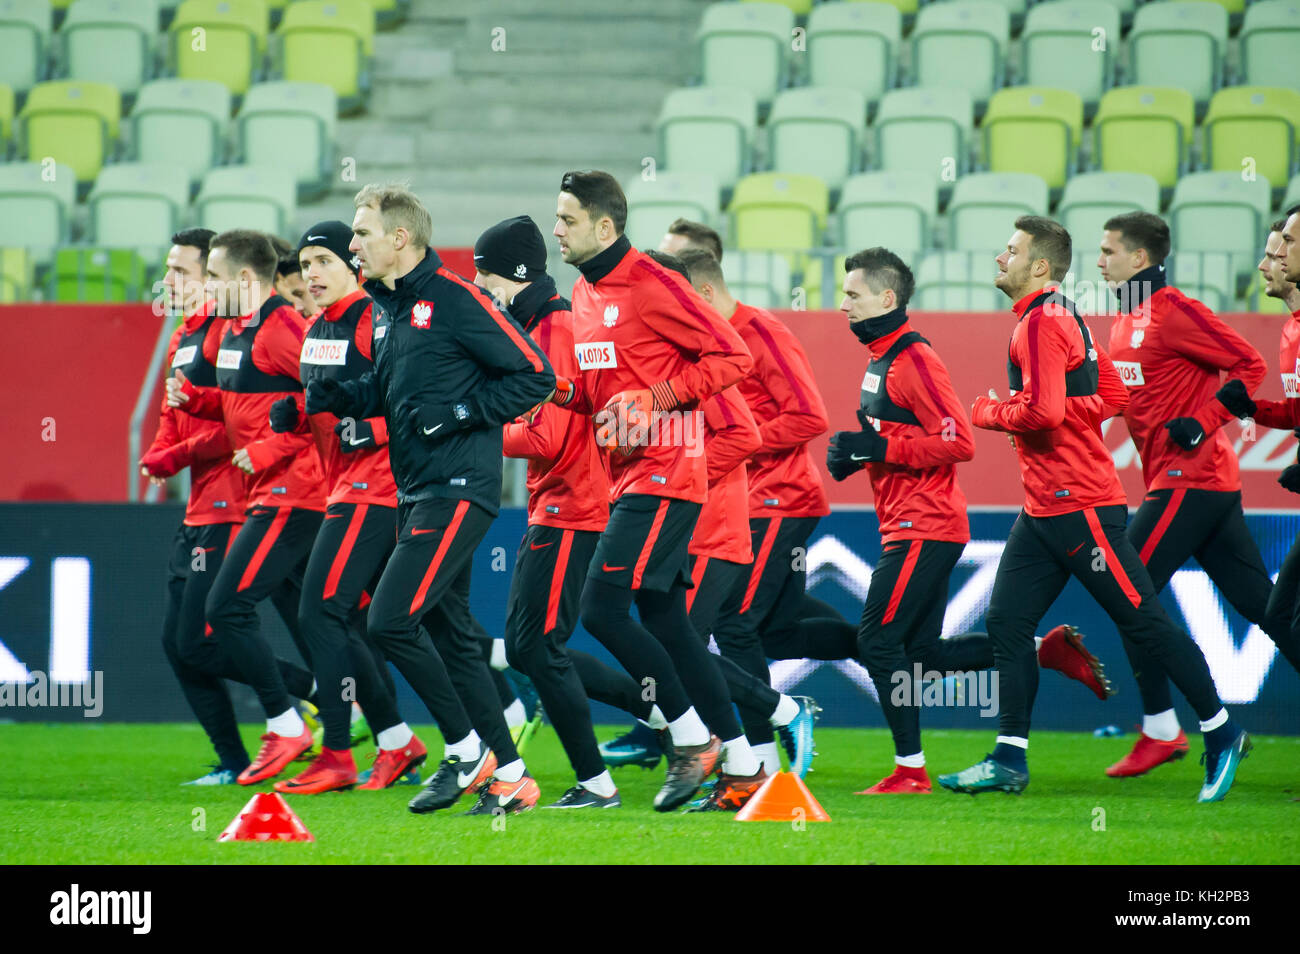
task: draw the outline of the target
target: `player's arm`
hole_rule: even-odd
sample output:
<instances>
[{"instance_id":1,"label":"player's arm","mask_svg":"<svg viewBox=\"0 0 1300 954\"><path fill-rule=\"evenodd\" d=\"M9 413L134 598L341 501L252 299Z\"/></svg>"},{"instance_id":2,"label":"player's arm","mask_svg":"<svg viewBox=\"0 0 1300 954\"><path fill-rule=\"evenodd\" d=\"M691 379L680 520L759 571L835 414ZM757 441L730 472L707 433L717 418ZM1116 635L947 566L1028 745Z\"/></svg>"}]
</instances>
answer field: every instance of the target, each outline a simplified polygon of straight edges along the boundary
<instances>
[{"instance_id":1,"label":"player's arm","mask_svg":"<svg viewBox=\"0 0 1300 954\"><path fill-rule=\"evenodd\" d=\"M1131 396L1120 375L1106 351L1097 346L1096 351L1099 370L1098 393L1105 405L1104 420L1122 413L1129 405Z\"/></svg>"},{"instance_id":2,"label":"player's arm","mask_svg":"<svg viewBox=\"0 0 1300 954\"><path fill-rule=\"evenodd\" d=\"M469 411L468 420L449 419L457 427L490 427L502 425L529 411L547 398L555 388L556 376L548 358L532 338L511 318L499 310L481 291L468 289L469 298L449 325L458 342L490 375L484 385L463 400Z\"/></svg>"},{"instance_id":3,"label":"player's arm","mask_svg":"<svg viewBox=\"0 0 1300 954\"><path fill-rule=\"evenodd\" d=\"M1065 414L1065 377L1068 358L1068 342L1058 323L1044 316L1040 308L1035 308L1025 320L1024 334L1013 343L1013 352L1022 371L1023 391L1005 401L998 401L989 397L978 397L972 408L972 423L977 427L1014 433L1026 433L1053 429L1063 422Z\"/></svg>"},{"instance_id":4,"label":"player's arm","mask_svg":"<svg viewBox=\"0 0 1300 954\"><path fill-rule=\"evenodd\" d=\"M893 366L904 373L888 376L886 385L890 398L898 405L909 409L920 423L919 427L896 428L888 439L885 462L919 469L966 461L973 459L975 447L972 428L954 390L945 366L932 349L922 344L916 344L904 351Z\"/></svg>"},{"instance_id":5,"label":"player's arm","mask_svg":"<svg viewBox=\"0 0 1300 954\"><path fill-rule=\"evenodd\" d=\"M252 358L255 366L267 374L301 380L300 357L306 324L285 317L283 310L278 310L258 335L252 350ZM260 472L283 460L295 457L309 448L314 448L306 413L300 414L293 429L251 442L242 449L246 454L253 473ZM295 395L295 402L302 399L300 395Z\"/></svg>"},{"instance_id":6,"label":"player's arm","mask_svg":"<svg viewBox=\"0 0 1300 954\"><path fill-rule=\"evenodd\" d=\"M572 414L580 409L571 404L563 408L547 401L503 427L503 454L509 457L551 462L558 459L562 453ZM552 313L542 319L535 331L557 377L576 383L581 377L574 350L572 328L567 315L563 322L558 319L559 313Z\"/></svg>"},{"instance_id":7,"label":"player's arm","mask_svg":"<svg viewBox=\"0 0 1300 954\"><path fill-rule=\"evenodd\" d=\"M777 406L777 414L759 426L763 452L772 453L801 446L828 430L829 422L825 406L816 384L806 354L797 342L775 340L763 326L754 324L757 341L750 339L754 353L755 373Z\"/></svg>"},{"instance_id":8,"label":"player's arm","mask_svg":"<svg viewBox=\"0 0 1300 954\"><path fill-rule=\"evenodd\" d=\"M710 485L723 478L749 458L763 446L760 431L747 404L735 387L726 389L705 400L702 409L707 438L704 446L707 468L707 480Z\"/></svg>"},{"instance_id":9,"label":"player's arm","mask_svg":"<svg viewBox=\"0 0 1300 954\"><path fill-rule=\"evenodd\" d=\"M1199 302L1189 301L1186 308L1177 308L1171 315L1171 333L1166 336L1174 350L1192 362L1226 372L1229 379L1240 380L1247 394L1253 394L1262 383L1267 373L1267 366L1260 354L1247 340ZM1205 434L1209 434L1237 416L1216 396L1197 409L1193 416Z\"/></svg>"}]
</instances>

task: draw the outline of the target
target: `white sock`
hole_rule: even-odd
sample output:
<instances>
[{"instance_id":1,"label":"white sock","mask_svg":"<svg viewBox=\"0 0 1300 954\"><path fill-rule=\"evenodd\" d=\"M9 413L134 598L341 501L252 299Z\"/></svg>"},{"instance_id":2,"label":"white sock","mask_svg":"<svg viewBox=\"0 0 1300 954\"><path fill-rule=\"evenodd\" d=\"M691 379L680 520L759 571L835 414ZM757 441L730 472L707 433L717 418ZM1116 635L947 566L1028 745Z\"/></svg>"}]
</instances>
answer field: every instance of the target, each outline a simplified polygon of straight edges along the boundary
<instances>
[{"instance_id":1,"label":"white sock","mask_svg":"<svg viewBox=\"0 0 1300 954\"><path fill-rule=\"evenodd\" d=\"M580 786L593 793L604 798L612 797L618 791L609 772L605 770L593 778L579 781Z\"/></svg>"},{"instance_id":2,"label":"white sock","mask_svg":"<svg viewBox=\"0 0 1300 954\"><path fill-rule=\"evenodd\" d=\"M757 745L751 745L751 749L756 757L761 761L765 772L769 775L777 774L781 769L779 752L776 741Z\"/></svg>"},{"instance_id":3,"label":"white sock","mask_svg":"<svg viewBox=\"0 0 1300 954\"><path fill-rule=\"evenodd\" d=\"M661 709L657 705L652 705L652 709L648 720L639 720L648 727L656 731L668 728L669 724Z\"/></svg>"},{"instance_id":4,"label":"white sock","mask_svg":"<svg viewBox=\"0 0 1300 954\"><path fill-rule=\"evenodd\" d=\"M496 778L507 783L514 783L520 781L526 770L524 761L517 757L514 761L503 766L499 766L493 773Z\"/></svg>"},{"instance_id":5,"label":"white sock","mask_svg":"<svg viewBox=\"0 0 1300 954\"><path fill-rule=\"evenodd\" d=\"M508 728L513 729L524 725L527 721L527 713L521 700L517 698L504 710L504 717Z\"/></svg>"},{"instance_id":6,"label":"white sock","mask_svg":"<svg viewBox=\"0 0 1300 954\"><path fill-rule=\"evenodd\" d=\"M786 726L798 715L799 707L795 700L787 695L782 694L770 719L772 726Z\"/></svg>"},{"instance_id":7,"label":"white sock","mask_svg":"<svg viewBox=\"0 0 1300 954\"><path fill-rule=\"evenodd\" d=\"M923 751L918 751L917 753L905 756L895 756L895 761L897 765L910 768L924 768L926 763Z\"/></svg>"},{"instance_id":8,"label":"white sock","mask_svg":"<svg viewBox=\"0 0 1300 954\"><path fill-rule=\"evenodd\" d=\"M742 736L724 743L724 752L723 771L729 775L742 776L754 776L760 769L762 764L751 748L746 737Z\"/></svg>"},{"instance_id":9,"label":"white sock","mask_svg":"<svg viewBox=\"0 0 1300 954\"><path fill-rule=\"evenodd\" d=\"M365 717L359 705L353 701L350 722L353 726L362 719Z\"/></svg>"},{"instance_id":10,"label":"white sock","mask_svg":"<svg viewBox=\"0 0 1300 954\"><path fill-rule=\"evenodd\" d=\"M304 722L296 709L290 708L283 713L267 720L268 731L287 738L296 738L302 735L305 729Z\"/></svg>"},{"instance_id":11,"label":"white sock","mask_svg":"<svg viewBox=\"0 0 1300 954\"><path fill-rule=\"evenodd\" d=\"M674 745L680 747L708 744L711 734L692 706L679 718L668 723Z\"/></svg>"},{"instance_id":12,"label":"white sock","mask_svg":"<svg viewBox=\"0 0 1300 954\"><path fill-rule=\"evenodd\" d=\"M463 761L477 761L482 748L480 739L476 731L472 730L467 736L455 743L445 744L445 758L457 756Z\"/></svg>"},{"instance_id":13,"label":"white sock","mask_svg":"<svg viewBox=\"0 0 1300 954\"><path fill-rule=\"evenodd\" d=\"M399 750L405 748L413 737L413 732L406 723L402 722L397 725L381 731L377 734L378 746L381 750Z\"/></svg>"},{"instance_id":14,"label":"white sock","mask_svg":"<svg viewBox=\"0 0 1300 954\"><path fill-rule=\"evenodd\" d=\"M1034 636L1036 653L1040 649L1043 641L1043 637L1039 636Z\"/></svg>"},{"instance_id":15,"label":"white sock","mask_svg":"<svg viewBox=\"0 0 1300 954\"><path fill-rule=\"evenodd\" d=\"M1004 743L1027 750L1029 742L1027 738L1017 737L1009 737L998 735L995 740L996 745Z\"/></svg>"},{"instance_id":16,"label":"white sock","mask_svg":"<svg viewBox=\"0 0 1300 954\"><path fill-rule=\"evenodd\" d=\"M1222 726L1228 721L1229 717L1225 708L1221 708L1211 719L1200 722L1200 729L1203 733L1211 731Z\"/></svg>"},{"instance_id":17,"label":"white sock","mask_svg":"<svg viewBox=\"0 0 1300 954\"><path fill-rule=\"evenodd\" d=\"M505 640L501 638L492 639L492 647L490 661L491 668L500 671L504 670L509 667L506 655Z\"/></svg>"},{"instance_id":18,"label":"white sock","mask_svg":"<svg viewBox=\"0 0 1300 954\"><path fill-rule=\"evenodd\" d=\"M1172 741L1176 739L1180 731L1180 726L1174 708L1153 715L1143 714L1142 733L1154 739L1165 741Z\"/></svg>"}]
</instances>

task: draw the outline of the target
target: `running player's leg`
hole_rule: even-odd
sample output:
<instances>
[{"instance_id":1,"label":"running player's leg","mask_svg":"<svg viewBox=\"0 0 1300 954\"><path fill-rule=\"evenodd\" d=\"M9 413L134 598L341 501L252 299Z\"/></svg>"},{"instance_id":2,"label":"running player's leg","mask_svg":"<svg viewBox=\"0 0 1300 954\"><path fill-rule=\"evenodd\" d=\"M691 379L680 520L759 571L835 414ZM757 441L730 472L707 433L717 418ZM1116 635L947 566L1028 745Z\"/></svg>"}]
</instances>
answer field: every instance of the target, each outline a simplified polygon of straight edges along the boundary
<instances>
[{"instance_id":1,"label":"running player's leg","mask_svg":"<svg viewBox=\"0 0 1300 954\"><path fill-rule=\"evenodd\" d=\"M1300 638L1300 535L1297 536L1284 559L1270 596L1266 614L1269 619L1284 620L1289 622L1292 640Z\"/></svg>"}]
</instances>

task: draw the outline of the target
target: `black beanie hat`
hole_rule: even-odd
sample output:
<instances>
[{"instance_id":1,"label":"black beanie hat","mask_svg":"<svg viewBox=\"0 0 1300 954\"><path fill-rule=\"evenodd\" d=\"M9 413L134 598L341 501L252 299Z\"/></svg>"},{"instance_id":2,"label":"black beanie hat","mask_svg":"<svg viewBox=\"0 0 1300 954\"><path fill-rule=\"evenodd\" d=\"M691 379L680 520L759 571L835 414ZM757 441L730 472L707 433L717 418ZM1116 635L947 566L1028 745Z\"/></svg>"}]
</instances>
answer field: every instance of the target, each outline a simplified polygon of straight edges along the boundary
<instances>
[{"instance_id":1,"label":"black beanie hat","mask_svg":"<svg viewBox=\"0 0 1300 954\"><path fill-rule=\"evenodd\" d=\"M360 272L360 264L353 253L348 249L353 237L353 229L342 221L330 220L318 223L306 231L298 244L297 251L299 255L303 249L310 246L323 247L337 255L355 276Z\"/></svg>"},{"instance_id":2,"label":"black beanie hat","mask_svg":"<svg viewBox=\"0 0 1300 954\"><path fill-rule=\"evenodd\" d=\"M545 275L547 256L544 240L538 227L529 216L524 215L502 221L486 230L478 239L474 248L474 262L477 269L515 282L534 282Z\"/></svg>"}]
</instances>

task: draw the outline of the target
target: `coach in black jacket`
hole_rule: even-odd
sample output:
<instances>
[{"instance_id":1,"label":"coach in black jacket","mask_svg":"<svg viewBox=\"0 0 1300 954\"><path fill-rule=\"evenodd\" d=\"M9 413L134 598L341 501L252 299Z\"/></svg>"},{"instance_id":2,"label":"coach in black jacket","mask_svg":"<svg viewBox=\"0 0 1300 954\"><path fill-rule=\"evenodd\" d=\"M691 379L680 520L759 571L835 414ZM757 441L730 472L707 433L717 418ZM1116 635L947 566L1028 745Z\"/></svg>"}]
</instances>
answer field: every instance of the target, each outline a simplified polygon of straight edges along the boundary
<instances>
[{"instance_id":1,"label":"coach in black jacket","mask_svg":"<svg viewBox=\"0 0 1300 954\"><path fill-rule=\"evenodd\" d=\"M492 776L476 809L520 811L537 802L537 788L516 752L477 640L467 626L471 557L499 508L502 467L502 425L544 401L555 387L555 375L544 353L485 293L445 268L429 245L432 219L417 197L402 186L367 186L357 194L351 246L368 278L364 286L387 316L375 325L374 370L351 382L313 381L306 395L307 412L326 411L359 419L383 414L387 420L391 463L398 490L398 543L371 598L369 633L425 702L447 741L446 758L429 784L409 805L417 813L447 807L467 788ZM399 747L387 757L409 761L413 753Z\"/></svg>"}]
</instances>

